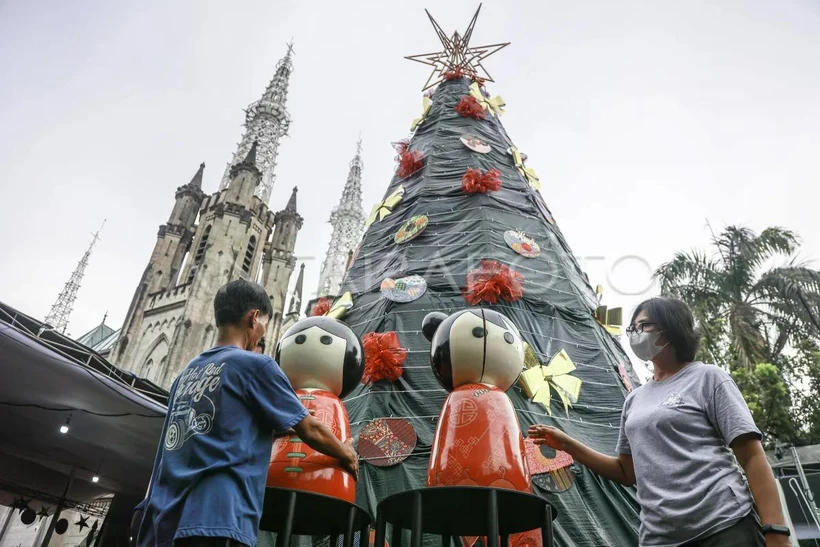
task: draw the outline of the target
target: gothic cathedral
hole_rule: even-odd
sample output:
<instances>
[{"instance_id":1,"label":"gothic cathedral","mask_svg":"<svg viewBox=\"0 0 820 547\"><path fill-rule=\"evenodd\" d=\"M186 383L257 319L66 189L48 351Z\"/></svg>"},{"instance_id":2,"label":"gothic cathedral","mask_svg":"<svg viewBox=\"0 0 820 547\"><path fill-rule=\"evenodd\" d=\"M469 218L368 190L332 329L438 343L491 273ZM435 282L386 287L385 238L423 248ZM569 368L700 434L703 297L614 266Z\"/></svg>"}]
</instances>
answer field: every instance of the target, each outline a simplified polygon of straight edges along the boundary
<instances>
[{"instance_id":1,"label":"gothic cathedral","mask_svg":"<svg viewBox=\"0 0 820 547\"><path fill-rule=\"evenodd\" d=\"M218 288L232 279L243 278L259 282L271 297L274 313L266 334L269 353L280 334L288 285L295 266L294 247L304 219L297 213L295 188L285 208L275 213L269 210L267 203L275 180L274 172L280 137L286 135L290 119L285 107L289 79L292 69L291 48L278 64L276 73L261 99L248 107L243 138L221 182L219 191L207 197L202 188L204 163L189 183L177 189L176 200L167 223L160 226L155 247L137 288L118 338L107 357L114 363L166 389L190 360L213 343L216 335L212 302Z\"/></svg>"}]
</instances>

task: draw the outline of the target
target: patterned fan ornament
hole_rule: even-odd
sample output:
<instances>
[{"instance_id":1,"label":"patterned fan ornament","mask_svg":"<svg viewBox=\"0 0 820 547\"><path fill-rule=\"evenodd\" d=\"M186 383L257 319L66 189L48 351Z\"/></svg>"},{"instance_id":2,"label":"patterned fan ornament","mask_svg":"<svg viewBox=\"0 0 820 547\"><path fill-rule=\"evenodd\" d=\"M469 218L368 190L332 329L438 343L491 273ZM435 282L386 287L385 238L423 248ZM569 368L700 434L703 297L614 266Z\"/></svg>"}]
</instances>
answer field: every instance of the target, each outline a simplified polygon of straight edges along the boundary
<instances>
[{"instance_id":1,"label":"patterned fan ornament","mask_svg":"<svg viewBox=\"0 0 820 547\"><path fill-rule=\"evenodd\" d=\"M428 222L428 217L425 215L417 215L412 217L404 223L394 237L394 242L397 244L405 243L415 238L423 232L427 226Z\"/></svg>"},{"instance_id":2,"label":"patterned fan ornament","mask_svg":"<svg viewBox=\"0 0 820 547\"><path fill-rule=\"evenodd\" d=\"M400 303L406 303L411 302L419 298L426 292L427 286L426 280L422 277L417 275L413 275L395 280L390 277L382 281L380 288L383 296L389 300Z\"/></svg>"},{"instance_id":3,"label":"patterned fan ornament","mask_svg":"<svg viewBox=\"0 0 820 547\"><path fill-rule=\"evenodd\" d=\"M540 247L534 239L522 232L515 230L507 230L504 234L504 239L508 246L514 250L517 253L527 258L534 258L540 255Z\"/></svg>"}]
</instances>

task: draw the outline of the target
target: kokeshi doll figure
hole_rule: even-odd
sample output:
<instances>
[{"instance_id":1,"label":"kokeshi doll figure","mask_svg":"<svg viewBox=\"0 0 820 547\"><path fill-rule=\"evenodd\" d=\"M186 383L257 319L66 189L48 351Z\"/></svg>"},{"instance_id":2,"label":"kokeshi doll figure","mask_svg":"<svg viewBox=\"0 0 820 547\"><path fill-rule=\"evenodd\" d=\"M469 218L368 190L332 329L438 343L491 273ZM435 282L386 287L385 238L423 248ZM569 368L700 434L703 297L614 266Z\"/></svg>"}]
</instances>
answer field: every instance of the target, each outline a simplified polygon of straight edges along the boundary
<instances>
[{"instance_id":1,"label":"kokeshi doll figure","mask_svg":"<svg viewBox=\"0 0 820 547\"><path fill-rule=\"evenodd\" d=\"M491 309L475 308L460 311L450 316L435 311L425 317L422 327L425 337L431 341L431 362L434 373L441 385L450 392L440 413L429 462L427 486L476 486L502 488L531 493L532 487L525 457L524 441L518 420L511 402L505 392L515 383L523 370L524 356L523 340L517 328L507 317ZM537 534L525 533L510 538L513 545L540 544ZM476 538L465 538L465 543L472 544Z\"/></svg>"},{"instance_id":2,"label":"kokeshi doll figure","mask_svg":"<svg viewBox=\"0 0 820 547\"><path fill-rule=\"evenodd\" d=\"M303 404L343 442L351 438L349 419L341 399L360 383L363 373L364 359L360 340L345 324L333 318L319 316L301 320L286 331L276 348L274 357L287 376ZM332 496L354 503L356 494L356 479L345 471L338 460L315 451L294 434L279 437L274 441L266 486L294 489Z\"/></svg>"}]
</instances>

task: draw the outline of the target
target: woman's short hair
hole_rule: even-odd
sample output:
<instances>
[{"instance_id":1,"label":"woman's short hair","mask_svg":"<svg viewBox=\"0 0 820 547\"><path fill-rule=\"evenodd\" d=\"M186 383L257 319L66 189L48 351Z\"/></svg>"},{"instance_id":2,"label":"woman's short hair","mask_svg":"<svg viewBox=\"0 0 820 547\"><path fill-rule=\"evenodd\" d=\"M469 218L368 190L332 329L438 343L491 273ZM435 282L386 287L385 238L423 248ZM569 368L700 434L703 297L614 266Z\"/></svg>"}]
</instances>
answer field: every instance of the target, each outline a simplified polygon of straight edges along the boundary
<instances>
[{"instance_id":1,"label":"woman's short hair","mask_svg":"<svg viewBox=\"0 0 820 547\"><path fill-rule=\"evenodd\" d=\"M643 310L649 317L651 322L656 323L659 330L664 330L664 337L673 346L678 362L689 362L694 361L698 351L701 339L701 334L695 325L693 313L686 303L679 299L672 297L655 297L644 301L636 307L629 324L634 324L635 319Z\"/></svg>"}]
</instances>

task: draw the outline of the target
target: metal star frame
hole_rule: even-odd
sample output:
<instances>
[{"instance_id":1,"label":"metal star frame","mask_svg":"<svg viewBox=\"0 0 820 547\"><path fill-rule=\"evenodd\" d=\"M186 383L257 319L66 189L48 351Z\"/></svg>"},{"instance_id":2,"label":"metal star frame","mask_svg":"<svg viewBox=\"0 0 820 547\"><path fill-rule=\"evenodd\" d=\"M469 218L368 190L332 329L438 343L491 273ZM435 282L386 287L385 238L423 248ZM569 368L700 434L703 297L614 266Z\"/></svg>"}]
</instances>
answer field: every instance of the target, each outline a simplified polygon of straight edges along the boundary
<instances>
[{"instance_id":1,"label":"metal star frame","mask_svg":"<svg viewBox=\"0 0 820 547\"><path fill-rule=\"evenodd\" d=\"M510 42L474 47L470 47L469 42L481 8L481 3L463 35L454 32L452 37L448 37L429 12L425 10L443 46L443 51L432 53L414 55L405 57L409 60L432 66L433 70L422 91L425 91L444 81L446 72L460 72L474 80L485 81L494 81L481 62L486 58L507 46Z\"/></svg>"}]
</instances>

